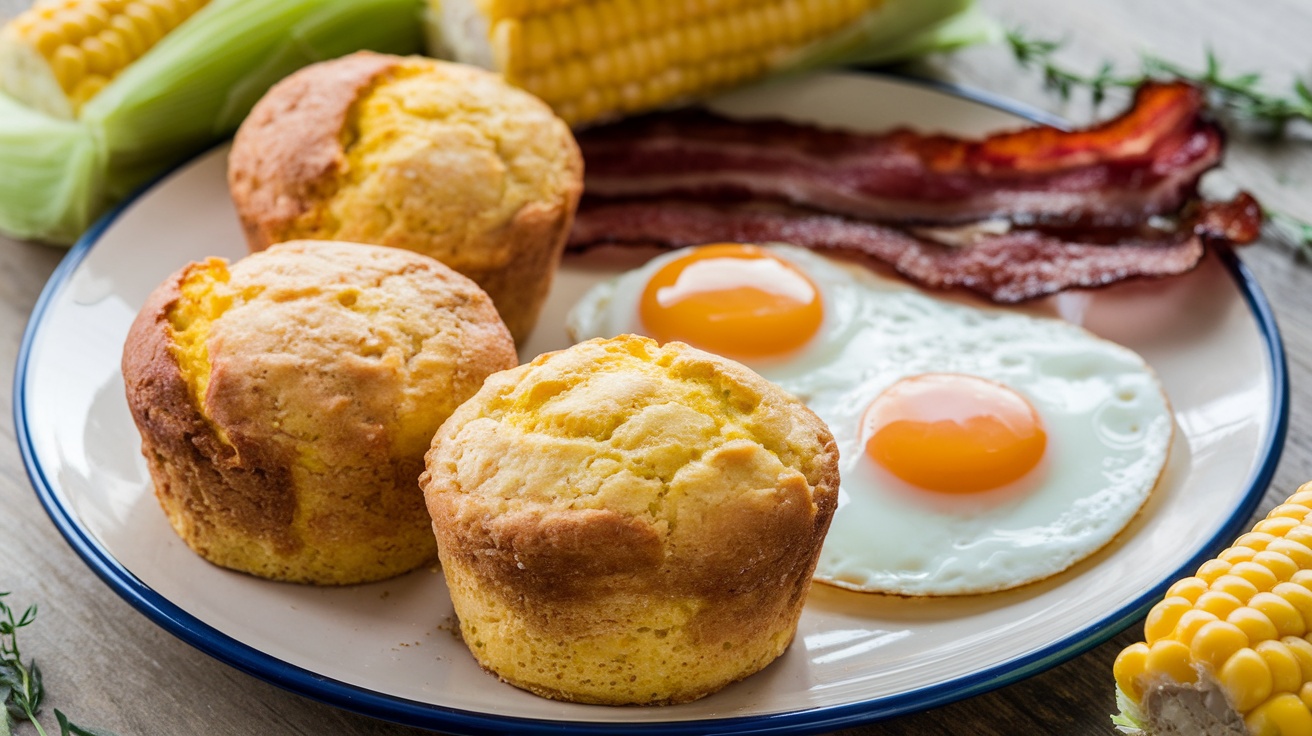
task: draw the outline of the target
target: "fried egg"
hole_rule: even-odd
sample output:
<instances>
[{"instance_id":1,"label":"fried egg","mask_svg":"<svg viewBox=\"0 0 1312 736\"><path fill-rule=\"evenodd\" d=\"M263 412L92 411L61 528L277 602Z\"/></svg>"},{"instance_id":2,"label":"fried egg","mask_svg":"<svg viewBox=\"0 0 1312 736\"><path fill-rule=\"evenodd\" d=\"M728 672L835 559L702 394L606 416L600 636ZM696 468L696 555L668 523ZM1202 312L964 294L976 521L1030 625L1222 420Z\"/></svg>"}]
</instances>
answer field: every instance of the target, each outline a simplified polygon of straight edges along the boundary
<instances>
[{"instance_id":1,"label":"fried egg","mask_svg":"<svg viewBox=\"0 0 1312 736\"><path fill-rule=\"evenodd\" d=\"M673 251L588 291L572 309L566 326L575 340L631 333L684 342L740 361L804 400L832 429L840 450L841 497L814 576L819 581L854 590L921 596L973 594L1007 589L1055 575L1106 545L1133 519L1153 490L1166 463L1174 426L1165 394L1150 367L1135 353L1062 320L1031 316L1012 309L970 306L935 297L857 266L836 263L798 247L725 245Z\"/></svg>"}]
</instances>

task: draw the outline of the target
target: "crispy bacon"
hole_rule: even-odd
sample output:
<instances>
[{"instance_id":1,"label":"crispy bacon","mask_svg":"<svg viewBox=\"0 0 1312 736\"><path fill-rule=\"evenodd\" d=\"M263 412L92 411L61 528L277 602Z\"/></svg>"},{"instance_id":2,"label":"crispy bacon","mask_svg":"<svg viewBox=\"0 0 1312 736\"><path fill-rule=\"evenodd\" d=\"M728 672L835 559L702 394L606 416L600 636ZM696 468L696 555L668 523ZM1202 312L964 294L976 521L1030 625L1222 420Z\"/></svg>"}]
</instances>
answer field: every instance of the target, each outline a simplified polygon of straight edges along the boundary
<instances>
[{"instance_id":1,"label":"crispy bacon","mask_svg":"<svg viewBox=\"0 0 1312 736\"><path fill-rule=\"evenodd\" d=\"M957 244L944 244L944 232L931 233L772 203L711 204L677 200L588 201L578 212L568 245L574 250L605 243L642 244L675 247L721 241L754 242L785 242L839 255L866 257L891 265L897 272L929 288L967 288L997 302L1014 303L1074 287L1094 287L1131 277L1177 275L1195 268L1209 241L1254 239L1260 226L1260 209L1249 195L1241 194L1233 202L1199 204L1172 229L1133 228L1112 233L1105 229L1091 231L1011 228L998 232L987 226L955 229ZM1115 246L1102 242L1114 235Z\"/></svg>"},{"instance_id":2,"label":"crispy bacon","mask_svg":"<svg viewBox=\"0 0 1312 736\"><path fill-rule=\"evenodd\" d=\"M586 163L586 192L594 198L677 197L691 199L780 201L889 224L952 223L1001 218L1020 224L1131 227L1151 216L1173 213L1195 195L1199 176L1219 162L1223 146L1222 130L1203 116L1203 92L1184 83L1149 83L1139 88L1132 108L1118 118L1077 132L1037 126L974 140L900 130L878 134L852 133L780 121L736 121L698 110L650 115L586 131L579 138Z\"/></svg>"},{"instance_id":3,"label":"crispy bacon","mask_svg":"<svg viewBox=\"0 0 1312 736\"><path fill-rule=\"evenodd\" d=\"M783 242L886 263L908 278L931 288L966 288L1000 302L1018 302L1073 287L1094 287L1131 277L1176 275L1193 269L1209 244L1252 242L1261 231L1261 207L1245 193L1226 203L1202 202L1197 191L1200 176L1221 161L1223 132L1205 117L1203 92L1185 83L1147 83L1136 92L1133 108L1113 120L1074 132L1039 126L974 140L900 130L880 134L852 133L781 121L736 121L697 111L662 113L584 132L580 139L586 163L585 196L568 243L576 250L603 243L642 243L674 247L720 241Z\"/></svg>"}]
</instances>

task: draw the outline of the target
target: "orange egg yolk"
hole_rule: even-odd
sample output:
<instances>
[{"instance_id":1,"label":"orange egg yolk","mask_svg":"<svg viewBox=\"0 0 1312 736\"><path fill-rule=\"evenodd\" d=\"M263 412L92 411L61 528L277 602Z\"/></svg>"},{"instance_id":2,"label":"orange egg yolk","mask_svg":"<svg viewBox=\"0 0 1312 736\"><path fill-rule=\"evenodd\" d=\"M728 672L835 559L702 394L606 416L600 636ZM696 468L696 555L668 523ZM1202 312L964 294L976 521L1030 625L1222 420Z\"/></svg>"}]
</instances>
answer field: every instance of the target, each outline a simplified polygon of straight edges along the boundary
<instances>
[{"instance_id":1,"label":"orange egg yolk","mask_svg":"<svg viewBox=\"0 0 1312 736\"><path fill-rule=\"evenodd\" d=\"M1006 386L981 378L957 374L923 374L903 379L883 392L867 409L862 422L867 454L882 467L904 481L927 490L961 494L988 491L1020 479L1038 465L1046 449L1047 437L1038 414L1025 398Z\"/></svg>"},{"instance_id":2,"label":"orange egg yolk","mask_svg":"<svg viewBox=\"0 0 1312 736\"><path fill-rule=\"evenodd\" d=\"M687 255L664 264L649 280L639 301L640 318L647 334L662 343L675 339L728 357L742 359L767 358L785 355L805 345L818 331L824 318L823 303L815 283L794 265L757 246L737 244L717 244L691 249Z\"/></svg>"}]
</instances>

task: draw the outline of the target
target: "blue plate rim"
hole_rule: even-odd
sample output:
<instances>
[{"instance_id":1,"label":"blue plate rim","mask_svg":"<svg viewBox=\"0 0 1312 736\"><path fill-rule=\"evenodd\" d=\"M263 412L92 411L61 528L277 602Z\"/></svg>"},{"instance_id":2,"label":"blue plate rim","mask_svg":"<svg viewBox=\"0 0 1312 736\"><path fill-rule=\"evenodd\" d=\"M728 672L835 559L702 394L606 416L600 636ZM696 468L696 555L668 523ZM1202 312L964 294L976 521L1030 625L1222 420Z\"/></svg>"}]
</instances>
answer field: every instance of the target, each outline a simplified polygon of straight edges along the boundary
<instances>
[{"instance_id":1,"label":"blue plate rim","mask_svg":"<svg viewBox=\"0 0 1312 736\"><path fill-rule=\"evenodd\" d=\"M527 734L572 733L699 734L803 734L830 731L930 709L1015 683L1094 648L1142 617L1175 579L1191 572L1244 530L1270 484L1283 451L1288 428L1290 387L1284 346L1272 308L1252 273L1230 249L1215 250L1243 296L1264 340L1272 381L1271 430L1262 448L1263 460L1248 479L1248 490L1225 524L1191 559L1163 581L1108 616L1045 647L954 680L898 694L846 704L763 715L715 719L630 723L530 719L469 711L387 695L319 675L243 644L192 616L142 582L93 539L69 508L65 508L36 456L27 419L27 379L32 350L52 301L66 288L77 269L109 227L146 192L194 158L165 171L107 212L80 238L53 273L34 306L22 338L15 369L13 417L20 454L37 497L67 543L113 591L157 625L202 652L241 671L289 691L332 706L400 724L464 734L522 733ZM951 83L884 71L848 70L961 98L1043 124L1067 127L1061 118L1010 99Z\"/></svg>"}]
</instances>

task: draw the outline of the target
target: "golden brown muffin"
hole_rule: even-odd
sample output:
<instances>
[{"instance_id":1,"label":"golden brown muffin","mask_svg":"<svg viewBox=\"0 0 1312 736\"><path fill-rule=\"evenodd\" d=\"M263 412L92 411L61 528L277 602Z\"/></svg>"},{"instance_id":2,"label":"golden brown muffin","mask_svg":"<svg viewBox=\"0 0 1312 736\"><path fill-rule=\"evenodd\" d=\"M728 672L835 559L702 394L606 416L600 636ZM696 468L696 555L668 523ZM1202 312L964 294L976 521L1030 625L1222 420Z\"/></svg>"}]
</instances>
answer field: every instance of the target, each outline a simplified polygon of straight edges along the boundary
<instances>
[{"instance_id":1,"label":"golden brown muffin","mask_svg":"<svg viewBox=\"0 0 1312 736\"><path fill-rule=\"evenodd\" d=\"M600 704L661 704L693 701L763 668L783 652L793 637L811 576L835 506L839 480L835 442L825 425L802 403L739 364L684 345L624 336L588 341L494 376L444 424L435 437L422 481L462 636L480 664L511 684L550 698Z\"/></svg>"},{"instance_id":2,"label":"golden brown muffin","mask_svg":"<svg viewBox=\"0 0 1312 736\"><path fill-rule=\"evenodd\" d=\"M252 250L298 238L346 240L401 247L430 255L474 280L489 293L517 342L528 337L547 294L582 190L582 159L569 128L540 100L503 82L498 75L471 67L419 57L399 57L365 52L305 67L273 87L254 108L237 133L229 159L229 187Z\"/></svg>"},{"instance_id":3,"label":"golden brown muffin","mask_svg":"<svg viewBox=\"0 0 1312 736\"><path fill-rule=\"evenodd\" d=\"M219 565L273 579L322 584L346 584L387 578L432 561L436 551L418 480L432 435L458 404L477 390L487 375L517 364L512 341L485 293L469 280L429 257L397 249L347 243L302 241L279 245L231 264L216 258L184 267L153 291L129 331L122 362L128 400L160 503L177 533L200 555Z\"/></svg>"}]
</instances>

